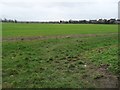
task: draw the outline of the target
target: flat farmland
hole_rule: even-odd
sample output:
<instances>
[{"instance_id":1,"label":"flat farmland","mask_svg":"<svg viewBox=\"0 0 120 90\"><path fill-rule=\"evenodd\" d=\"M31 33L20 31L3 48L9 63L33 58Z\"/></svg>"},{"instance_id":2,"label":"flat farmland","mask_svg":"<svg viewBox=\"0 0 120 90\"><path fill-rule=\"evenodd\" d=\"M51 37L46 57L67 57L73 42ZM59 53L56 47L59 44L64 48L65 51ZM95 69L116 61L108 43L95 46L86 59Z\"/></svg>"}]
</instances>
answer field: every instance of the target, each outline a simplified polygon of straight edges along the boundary
<instances>
[{"instance_id":1,"label":"flat farmland","mask_svg":"<svg viewBox=\"0 0 120 90\"><path fill-rule=\"evenodd\" d=\"M118 81L117 77L119 72L118 63L118 25L102 24L49 24L27 23L29 24L23 23L2 23L3 30L3 41L2 45L3 45L2 63L3 85L2 83L3 88L16 88L20 87L27 88L99 88L113 88L117 87Z\"/></svg>"},{"instance_id":2,"label":"flat farmland","mask_svg":"<svg viewBox=\"0 0 120 90\"><path fill-rule=\"evenodd\" d=\"M99 24L39 24L35 23L37 24L33 23L31 24L21 23L5 23L1 24L3 25L3 37L14 37L25 36L23 37L30 36L39 36L54 35L62 35L77 34L98 34L111 33L118 32L118 28L117 25L111 25L107 24L109 25Z\"/></svg>"}]
</instances>

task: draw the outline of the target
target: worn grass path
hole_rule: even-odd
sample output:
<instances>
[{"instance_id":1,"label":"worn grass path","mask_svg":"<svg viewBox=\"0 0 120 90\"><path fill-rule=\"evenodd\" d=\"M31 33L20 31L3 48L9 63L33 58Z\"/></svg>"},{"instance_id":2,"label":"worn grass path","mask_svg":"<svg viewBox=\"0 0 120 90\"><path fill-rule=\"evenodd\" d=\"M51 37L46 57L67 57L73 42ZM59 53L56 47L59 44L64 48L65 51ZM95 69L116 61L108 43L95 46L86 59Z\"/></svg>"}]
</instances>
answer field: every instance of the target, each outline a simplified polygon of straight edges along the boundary
<instances>
[{"instance_id":1,"label":"worn grass path","mask_svg":"<svg viewBox=\"0 0 120 90\"><path fill-rule=\"evenodd\" d=\"M21 37L3 37L2 39L3 43L5 41L10 41L8 42L15 41L26 41L39 40L51 39L64 38L76 38L81 37L79 38L84 37L98 37L107 36L114 35L118 35L118 33L107 33L105 34L77 34L71 35L73 34L69 35L60 35L46 36L35 36Z\"/></svg>"}]
</instances>

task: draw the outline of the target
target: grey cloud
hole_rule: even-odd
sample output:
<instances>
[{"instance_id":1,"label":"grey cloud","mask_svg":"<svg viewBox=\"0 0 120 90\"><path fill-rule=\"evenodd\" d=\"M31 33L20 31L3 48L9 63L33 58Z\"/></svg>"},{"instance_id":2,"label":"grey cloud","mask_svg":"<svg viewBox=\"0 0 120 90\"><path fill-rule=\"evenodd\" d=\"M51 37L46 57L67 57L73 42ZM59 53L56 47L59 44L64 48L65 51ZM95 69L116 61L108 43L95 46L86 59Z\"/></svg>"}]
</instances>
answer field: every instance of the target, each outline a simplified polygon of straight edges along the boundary
<instances>
[{"instance_id":1,"label":"grey cloud","mask_svg":"<svg viewBox=\"0 0 120 90\"><path fill-rule=\"evenodd\" d=\"M4 17L13 19L24 20L58 20L63 19L61 20L78 19L90 19L107 18L117 18L118 16L118 10L117 4L118 6L118 0L84 0L59 0L55 1L49 0L43 0L46 1L50 1L48 2L40 2L40 0L9 0L9 2L6 0L5 0L1 2L0 5L2 5L2 15L3 19Z\"/></svg>"}]
</instances>

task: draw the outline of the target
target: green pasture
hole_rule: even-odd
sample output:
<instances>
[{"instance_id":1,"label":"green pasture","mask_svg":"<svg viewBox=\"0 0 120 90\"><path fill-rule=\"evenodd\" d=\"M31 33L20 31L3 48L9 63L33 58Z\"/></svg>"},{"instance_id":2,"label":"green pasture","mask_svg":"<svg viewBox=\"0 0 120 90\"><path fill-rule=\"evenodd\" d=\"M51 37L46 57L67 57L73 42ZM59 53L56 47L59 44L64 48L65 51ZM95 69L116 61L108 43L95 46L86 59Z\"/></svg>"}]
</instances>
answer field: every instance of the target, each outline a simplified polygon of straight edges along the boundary
<instances>
[{"instance_id":1,"label":"green pasture","mask_svg":"<svg viewBox=\"0 0 120 90\"><path fill-rule=\"evenodd\" d=\"M28 23L30 24L23 23L25 24L21 23L4 23L2 24L3 30L3 37L14 37L18 36L16 37L22 36L26 37L27 36L39 36L54 35L61 35L76 34L94 34L109 33L114 33L118 32L118 26L116 25L112 25L96 24L42 24Z\"/></svg>"},{"instance_id":2,"label":"green pasture","mask_svg":"<svg viewBox=\"0 0 120 90\"><path fill-rule=\"evenodd\" d=\"M24 37L31 36L46 36L53 35L86 34L109 34L107 35L100 36L82 37L76 37L54 38L49 38L41 40L32 40L28 41L24 40L18 41L3 41L2 46L2 76L3 74L2 84L3 88L103 88L107 87L109 88L116 87L116 78L118 75L120 71L119 72L118 61L118 44L117 25L90 24L30 24L16 23L18 24L12 23L3 23L3 28L2 30L3 34L3 38L6 37L16 37L20 36ZM110 34L112 33L117 33L115 34Z\"/></svg>"}]
</instances>

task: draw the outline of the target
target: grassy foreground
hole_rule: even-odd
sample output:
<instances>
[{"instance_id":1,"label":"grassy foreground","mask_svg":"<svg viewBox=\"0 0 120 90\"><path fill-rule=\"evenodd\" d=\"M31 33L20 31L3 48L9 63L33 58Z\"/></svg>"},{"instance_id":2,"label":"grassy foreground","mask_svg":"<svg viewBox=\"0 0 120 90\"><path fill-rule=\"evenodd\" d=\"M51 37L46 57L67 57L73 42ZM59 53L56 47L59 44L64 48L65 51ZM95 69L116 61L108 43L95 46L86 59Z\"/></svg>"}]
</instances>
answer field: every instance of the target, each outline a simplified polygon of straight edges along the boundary
<instances>
[{"instance_id":1,"label":"grassy foreground","mask_svg":"<svg viewBox=\"0 0 120 90\"><path fill-rule=\"evenodd\" d=\"M23 41L7 42L3 42L3 88L13 88L17 87L38 88L84 88L105 87L115 87L117 79L116 77L118 72L118 54L117 56L118 50L118 38L117 34L110 34L110 32L117 32L117 27L114 25L74 25L54 25L54 28L58 28L54 30L52 25L42 25L40 24L39 28L44 28L37 31L37 27L33 27L33 26L37 26L38 24L33 25L29 24L24 25L20 24L18 24L11 26L10 23L7 27L3 25L3 37L8 37L6 36L14 37L18 35L25 36L25 34L30 35L53 35L57 34L59 33L57 32L61 32L60 34L68 34L95 33L99 32L104 33L109 33L109 35L98 36L84 37L74 37L58 38L41 40ZM23 25L20 28L19 25ZM50 26L52 29L49 30ZM49 31L52 30L52 32ZM29 30L28 28L29 25Z\"/></svg>"},{"instance_id":2,"label":"grassy foreground","mask_svg":"<svg viewBox=\"0 0 120 90\"><path fill-rule=\"evenodd\" d=\"M55 87L71 87L75 88L92 87L99 87L99 82L97 82L97 77L99 81L100 76L101 78L106 76L107 75L103 73L105 72L96 71L96 68L103 67L100 65L106 66L106 64L110 72L115 73L117 73L117 68L118 70L117 63L117 37L115 36L111 36L109 37L105 37L87 38L63 39L51 40L41 41L23 42L3 43L3 87ZM96 83L91 83L94 81ZM115 81L110 81L113 82Z\"/></svg>"}]
</instances>

